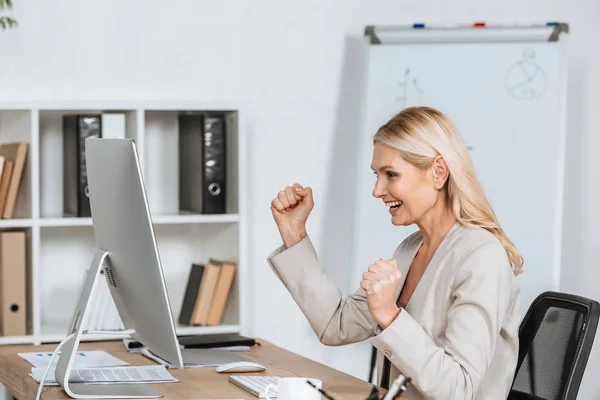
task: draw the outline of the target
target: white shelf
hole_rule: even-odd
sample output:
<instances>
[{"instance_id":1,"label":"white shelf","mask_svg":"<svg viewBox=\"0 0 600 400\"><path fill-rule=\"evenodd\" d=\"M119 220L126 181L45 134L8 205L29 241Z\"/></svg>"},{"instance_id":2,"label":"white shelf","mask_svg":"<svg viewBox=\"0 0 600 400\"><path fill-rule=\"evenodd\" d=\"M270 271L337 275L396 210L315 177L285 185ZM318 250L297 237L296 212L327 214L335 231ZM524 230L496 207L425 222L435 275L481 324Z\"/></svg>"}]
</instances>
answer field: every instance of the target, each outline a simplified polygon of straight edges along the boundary
<instances>
[{"instance_id":1,"label":"white shelf","mask_svg":"<svg viewBox=\"0 0 600 400\"><path fill-rule=\"evenodd\" d=\"M34 226L34 221L31 219L0 219L0 229L17 228L29 228Z\"/></svg>"},{"instance_id":2,"label":"white shelf","mask_svg":"<svg viewBox=\"0 0 600 400\"><path fill-rule=\"evenodd\" d=\"M87 226L92 226L92 218L42 218L36 221L38 226L45 227L64 227Z\"/></svg>"},{"instance_id":3,"label":"white shelf","mask_svg":"<svg viewBox=\"0 0 600 400\"><path fill-rule=\"evenodd\" d=\"M158 224L198 224L221 223L232 223L239 222L240 218L239 214L201 215L185 214L187 215L159 215L153 216L153 223Z\"/></svg>"},{"instance_id":4,"label":"white shelf","mask_svg":"<svg viewBox=\"0 0 600 400\"><path fill-rule=\"evenodd\" d=\"M178 335L217 333L243 333L246 322L247 307L246 296L248 251L245 222L246 202L246 143L239 102L134 102L122 101L94 102L47 102L0 102L0 142L21 141L31 143L13 219L0 219L0 229L22 229L28 231L28 284L29 336L0 337L0 345L57 342L63 339L85 274L96 247L92 227L92 218L63 218L62 116L68 114L111 111L123 112L126 117L126 135L136 141L146 189L174 319L177 322L191 263L205 262L211 257L237 260L237 274L221 326L205 327L177 326ZM210 215L178 212L178 150L177 113L191 111L225 111L228 119L227 146L227 214ZM93 335L84 340L116 339L115 335Z\"/></svg>"},{"instance_id":5,"label":"white shelf","mask_svg":"<svg viewBox=\"0 0 600 400\"><path fill-rule=\"evenodd\" d=\"M240 218L238 214L204 215L184 214L182 215L157 215L152 217L153 223L159 225L182 224L229 223L239 222ZM29 226L38 225L42 227L64 227L89 226L93 225L91 218L69 218L59 217L57 218L42 218L36 221L28 220L20 220L24 222L14 226ZM22 225L28 221L29 225Z\"/></svg>"},{"instance_id":6,"label":"white shelf","mask_svg":"<svg viewBox=\"0 0 600 400\"><path fill-rule=\"evenodd\" d=\"M135 110L139 109L143 110L172 111L188 110L209 111L233 110L237 111L241 109L242 102L232 101L147 101L140 102L135 101L79 101L75 102L69 101L42 101L40 102L0 102L0 110L20 111L43 110L62 110L66 111L79 110Z\"/></svg>"}]
</instances>

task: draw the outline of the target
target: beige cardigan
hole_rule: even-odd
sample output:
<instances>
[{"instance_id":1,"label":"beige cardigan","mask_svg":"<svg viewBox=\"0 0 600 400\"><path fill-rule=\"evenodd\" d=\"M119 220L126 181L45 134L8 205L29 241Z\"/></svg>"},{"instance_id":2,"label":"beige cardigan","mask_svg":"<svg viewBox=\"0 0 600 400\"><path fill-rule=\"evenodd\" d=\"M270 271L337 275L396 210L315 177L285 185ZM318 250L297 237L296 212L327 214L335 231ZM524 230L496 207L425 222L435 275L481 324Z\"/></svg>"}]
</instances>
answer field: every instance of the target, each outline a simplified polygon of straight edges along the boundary
<instances>
[{"instance_id":1,"label":"beige cardigan","mask_svg":"<svg viewBox=\"0 0 600 400\"><path fill-rule=\"evenodd\" d=\"M382 331L369 313L365 293L361 288L350 296L344 298L320 263L309 236L287 250L282 245L268 256L268 262L304 313L321 342L326 345L336 346L367 340L378 349L377 368L380 382L384 355L391 360L390 383L401 373L413 380L406 396L411 399L478 399L493 400L506 399L512 383L518 356L518 331L521 319L520 292L504 249L496 237L484 229L468 227L457 222L452 227L438 248L407 305L391 325ZM411 263L422 243L422 233L416 232L409 237L396 249L394 256L402 276L397 293L399 295Z\"/></svg>"}]
</instances>

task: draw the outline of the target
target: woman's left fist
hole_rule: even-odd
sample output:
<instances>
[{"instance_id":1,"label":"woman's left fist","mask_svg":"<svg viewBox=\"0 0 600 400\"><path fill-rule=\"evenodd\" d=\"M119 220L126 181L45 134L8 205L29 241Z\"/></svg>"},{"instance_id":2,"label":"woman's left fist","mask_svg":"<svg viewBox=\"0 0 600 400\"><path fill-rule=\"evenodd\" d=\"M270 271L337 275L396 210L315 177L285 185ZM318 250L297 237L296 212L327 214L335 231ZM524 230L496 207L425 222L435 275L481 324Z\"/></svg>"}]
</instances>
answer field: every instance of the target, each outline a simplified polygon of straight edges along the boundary
<instances>
[{"instance_id":1,"label":"woman's left fist","mask_svg":"<svg viewBox=\"0 0 600 400\"><path fill-rule=\"evenodd\" d=\"M394 259L386 260L380 259L374 264L369 265L367 272L363 273L360 285L362 289L366 292L368 307L371 314L383 330L390 325L397 316L400 310L396 304L396 292L401 276Z\"/></svg>"}]
</instances>

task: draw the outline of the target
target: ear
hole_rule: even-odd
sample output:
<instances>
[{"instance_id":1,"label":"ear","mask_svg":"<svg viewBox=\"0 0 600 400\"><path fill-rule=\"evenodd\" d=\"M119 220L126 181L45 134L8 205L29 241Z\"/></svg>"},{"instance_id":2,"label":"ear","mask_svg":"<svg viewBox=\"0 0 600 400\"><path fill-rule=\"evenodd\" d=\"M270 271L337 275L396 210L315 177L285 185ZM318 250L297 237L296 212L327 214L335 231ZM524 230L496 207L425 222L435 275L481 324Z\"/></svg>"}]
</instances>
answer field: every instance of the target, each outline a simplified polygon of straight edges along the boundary
<instances>
[{"instance_id":1,"label":"ear","mask_svg":"<svg viewBox=\"0 0 600 400\"><path fill-rule=\"evenodd\" d=\"M438 155L434 159L432 166L433 173L433 179L434 185L437 190L441 190L444 187L449 176L449 169L445 161L442 156Z\"/></svg>"}]
</instances>

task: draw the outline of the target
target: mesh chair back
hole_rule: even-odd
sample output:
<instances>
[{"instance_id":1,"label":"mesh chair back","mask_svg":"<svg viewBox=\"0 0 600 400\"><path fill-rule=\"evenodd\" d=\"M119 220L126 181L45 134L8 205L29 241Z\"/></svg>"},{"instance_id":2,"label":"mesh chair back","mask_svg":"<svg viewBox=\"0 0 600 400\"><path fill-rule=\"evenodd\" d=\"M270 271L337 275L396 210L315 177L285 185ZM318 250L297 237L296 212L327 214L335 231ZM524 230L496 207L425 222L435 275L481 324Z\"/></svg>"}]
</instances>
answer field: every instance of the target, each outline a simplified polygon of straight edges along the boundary
<instances>
[{"instance_id":1,"label":"mesh chair back","mask_svg":"<svg viewBox=\"0 0 600 400\"><path fill-rule=\"evenodd\" d=\"M521 324L519 335L520 346L518 363L512 388L509 398L515 400L562 400L575 399L579 388L591 349L598 323L600 312L600 305L597 301L565 293L544 292L532 303Z\"/></svg>"}]
</instances>

